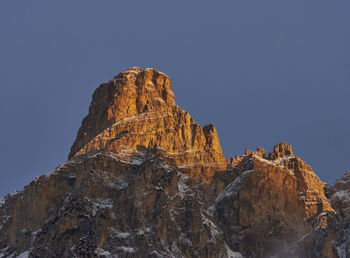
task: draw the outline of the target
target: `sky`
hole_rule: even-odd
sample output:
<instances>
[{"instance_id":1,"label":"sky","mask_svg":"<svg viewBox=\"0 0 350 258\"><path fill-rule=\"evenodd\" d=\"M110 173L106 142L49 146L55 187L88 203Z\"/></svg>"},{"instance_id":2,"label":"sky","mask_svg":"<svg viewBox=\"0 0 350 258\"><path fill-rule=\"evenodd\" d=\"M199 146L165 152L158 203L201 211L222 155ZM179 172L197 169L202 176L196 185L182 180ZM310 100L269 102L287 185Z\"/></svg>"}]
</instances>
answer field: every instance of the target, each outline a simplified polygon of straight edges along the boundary
<instances>
[{"instance_id":1,"label":"sky","mask_svg":"<svg viewBox=\"0 0 350 258\"><path fill-rule=\"evenodd\" d=\"M0 2L0 131L1 138L0 161L0 196L17 189L21 189L37 176L51 172L60 164L65 162L82 120L87 114L93 91L103 82L110 80L120 72L132 66L156 68L170 76L177 104L192 115L202 126L213 122L217 129L225 156L242 155L246 147L255 150L257 146L264 147L267 152L271 151L274 144L283 141L292 144L294 152L312 166L317 175L331 185L349 169L350 135L349 105L350 89L350 1L300 0L287 1L283 0L177 1L153 1L77 0L73 1L19 0Z\"/></svg>"}]
</instances>

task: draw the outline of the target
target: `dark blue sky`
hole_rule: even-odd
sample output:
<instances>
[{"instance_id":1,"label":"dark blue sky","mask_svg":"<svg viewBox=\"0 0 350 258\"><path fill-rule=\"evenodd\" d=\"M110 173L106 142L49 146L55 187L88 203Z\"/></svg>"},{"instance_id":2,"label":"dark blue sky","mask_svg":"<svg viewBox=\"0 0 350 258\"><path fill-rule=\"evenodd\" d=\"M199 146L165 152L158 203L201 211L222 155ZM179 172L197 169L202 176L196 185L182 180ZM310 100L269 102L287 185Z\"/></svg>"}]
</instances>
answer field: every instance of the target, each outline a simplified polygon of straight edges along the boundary
<instances>
[{"instance_id":1,"label":"dark blue sky","mask_svg":"<svg viewBox=\"0 0 350 258\"><path fill-rule=\"evenodd\" d=\"M349 104L350 88L350 1L297 0L289 1L280 0L186 1L91 1L28 1L1 1L0 6L0 88L1 145L0 156L0 196L15 189L20 189L37 176L50 172L59 164L65 161L82 119L87 113L92 93L99 84L110 79L130 66L154 67L170 76L178 105L189 112L202 125L213 122L217 128L225 155L242 154L245 147L254 149L259 145L270 151L275 143L285 141L293 145L295 153L309 163L321 179L331 184L349 168L350 136Z\"/></svg>"}]
</instances>

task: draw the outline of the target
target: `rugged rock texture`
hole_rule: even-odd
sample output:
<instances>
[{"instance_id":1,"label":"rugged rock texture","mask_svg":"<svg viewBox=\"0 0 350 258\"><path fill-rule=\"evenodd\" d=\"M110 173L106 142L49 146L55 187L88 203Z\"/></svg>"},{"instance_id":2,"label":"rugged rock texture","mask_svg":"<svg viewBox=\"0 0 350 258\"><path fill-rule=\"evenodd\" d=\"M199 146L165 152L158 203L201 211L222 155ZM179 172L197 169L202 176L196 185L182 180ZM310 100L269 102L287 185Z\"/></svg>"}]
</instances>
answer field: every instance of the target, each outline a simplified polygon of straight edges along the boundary
<instances>
[{"instance_id":1,"label":"rugged rock texture","mask_svg":"<svg viewBox=\"0 0 350 258\"><path fill-rule=\"evenodd\" d=\"M286 152L278 146L285 146L285 142L274 147L274 151L267 156L277 158L270 160L262 158L264 154L260 148L255 152L245 156L231 169L237 176L219 195L215 201L216 213L216 219L222 229L225 241L232 250L238 250L248 257L271 257L277 255L281 257L289 256L294 257L313 256L312 249L316 246L316 242L309 243L305 251L296 246L304 237L317 228L327 228L327 213L333 211L324 194L323 189L324 185L311 169L299 158L295 158L292 154L291 148L289 145L290 152ZM325 253L325 256L333 255L332 247L329 251L327 246L323 245L320 251Z\"/></svg>"},{"instance_id":2,"label":"rugged rock texture","mask_svg":"<svg viewBox=\"0 0 350 258\"><path fill-rule=\"evenodd\" d=\"M201 200L200 192L189 177L179 172L172 163L153 148L142 153L129 164L110 153L99 153L78 158L68 162L55 170L52 174L39 177L21 192L6 200L6 204L1 211L1 215L10 214L1 231L2 254L8 255L14 251L16 255L27 251L33 257L156 257L178 257L182 255L190 257L223 257L228 253L221 235L213 222L212 214L204 209ZM49 185L60 187L48 191ZM35 211L38 207L34 204L41 204L40 209Z\"/></svg>"},{"instance_id":3,"label":"rugged rock texture","mask_svg":"<svg viewBox=\"0 0 350 258\"><path fill-rule=\"evenodd\" d=\"M247 149L242 157L236 156L228 162L223 155L215 127L211 124L203 128L193 120L189 114L176 106L169 77L153 69L130 68L107 83L102 84L94 93L88 115L83 121L69 155L69 160L51 173L37 178L22 190L6 196L0 200L0 257L231 257L349 257L350 221L350 174L348 173L332 187L324 184L301 158L294 156L291 145L284 143L277 144L268 155L260 146L254 153Z\"/></svg>"},{"instance_id":4,"label":"rugged rock texture","mask_svg":"<svg viewBox=\"0 0 350 258\"><path fill-rule=\"evenodd\" d=\"M334 192L331 197L332 206L345 218L347 222L350 222L350 171L348 171L342 178L337 180L334 186Z\"/></svg>"},{"instance_id":5,"label":"rugged rock texture","mask_svg":"<svg viewBox=\"0 0 350 258\"><path fill-rule=\"evenodd\" d=\"M164 74L153 69L142 69L137 67L133 67L117 75L113 80L103 84L94 92L89 110L89 114L83 119L82 124L77 137L71 149L69 156L71 158L85 145L106 129L118 121L124 118L136 116L140 114L155 111L155 112L166 111L170 107L175 106L175 98L174 94L171 90L170 78Z\"/></svg>"},{"instance_id":6,"label":"rugged rock texture","mask_svg":"<svg viewBox=\"0 0 350 258\"><path fill-rule=\"evenodd\" d=\"M338 226L337 234L338 238L335 244L337 252L340 257L350 257L350 171L348 171L343 177L337 180L334 186L330 191L332 205L336 211L338 215L338 219L332 223Z\"/></svg>"},{"instance_id":7,"label":"rugged rock texture","mask_svg":"<svg viewBox=\"0 0 350 258\"><path fill-rule=\"evenodd\" d=\"M175 105L175 97L171 90L170 77L153 69L132 68L119 74L114 80L100 86L94 93L88 116L83 121L76 140L71 149L70 158L96 151L104 150L124 155L126 161L141 150L156 146L164 150L176 163L179 169L193 178L209 180L216 171L225 170L227 161L223 155L216 130L213 124L206 126L202 129L200 125L193 120L189 114Z\"/></svg>"}]
</instances>

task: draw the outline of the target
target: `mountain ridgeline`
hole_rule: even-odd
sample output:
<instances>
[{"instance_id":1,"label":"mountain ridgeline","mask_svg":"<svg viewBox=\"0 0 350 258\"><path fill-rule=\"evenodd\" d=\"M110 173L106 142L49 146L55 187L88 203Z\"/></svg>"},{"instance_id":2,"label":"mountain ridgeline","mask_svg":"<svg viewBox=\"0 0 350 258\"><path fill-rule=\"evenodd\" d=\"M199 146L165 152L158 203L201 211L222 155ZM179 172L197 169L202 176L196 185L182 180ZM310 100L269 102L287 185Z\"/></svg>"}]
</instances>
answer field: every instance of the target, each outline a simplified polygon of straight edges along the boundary
<instances>
[{"instance_id":1,"label":"mountain ridgeline","mask_svg":"<svg viewBox=\"0 0 350 258\"><path fill-rule=\"evenodd\" d=\"M0 200L0 257L235 257L350 257L350 172L346 173L333 187L322 182L308 165L299 157L294 156L292 146L283 142L276 145L270 153L266 153L262 147L253 152L246 150L244 155L232 157L229 161L224 157L217 132L213 124L202 127L185 111L176 105L169 76L154 69L133 67L117 75L114 79L100 85L93 94L88 114L83 120L66 162L49 174L38 177L22 190L7 195Z\"/></svg>"}]
</instances>

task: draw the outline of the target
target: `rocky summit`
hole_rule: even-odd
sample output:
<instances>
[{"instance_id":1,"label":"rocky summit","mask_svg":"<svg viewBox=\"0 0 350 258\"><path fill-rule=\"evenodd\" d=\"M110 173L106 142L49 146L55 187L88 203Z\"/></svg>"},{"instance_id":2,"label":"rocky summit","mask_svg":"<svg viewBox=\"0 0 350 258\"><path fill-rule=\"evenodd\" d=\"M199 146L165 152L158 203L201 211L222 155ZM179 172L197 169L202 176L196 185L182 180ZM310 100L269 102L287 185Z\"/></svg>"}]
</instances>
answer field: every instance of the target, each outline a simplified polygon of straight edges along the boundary
<instances>
[{"instance_id":1,"label":"rocky summit","mask_svg":"<svg viewBox=\"0 0 350 258\"><path fill-rule=\"evenodd\" d=\"M94 93L88 114L83 120L66 162L50 173L36 178L22 190L13 192L0 199L0 257L232 257L350 257L350 172L348 172L332 186L323 183L306 163L299 157L294 156L292 146L283 142L276 145L270 153L259 147L253 152L247 149L242 156L236 155L228 160L223 155L217 132L213 124L202 127L185 111L176 105L170 77L154 69L133 67L119 74L111 80L99 86Z\"/></svg>"}]
</instances>

